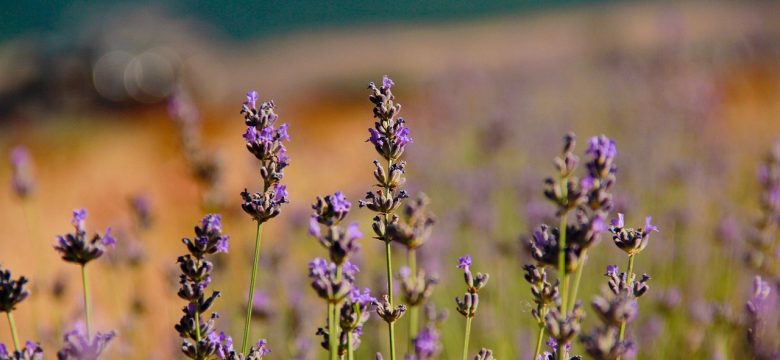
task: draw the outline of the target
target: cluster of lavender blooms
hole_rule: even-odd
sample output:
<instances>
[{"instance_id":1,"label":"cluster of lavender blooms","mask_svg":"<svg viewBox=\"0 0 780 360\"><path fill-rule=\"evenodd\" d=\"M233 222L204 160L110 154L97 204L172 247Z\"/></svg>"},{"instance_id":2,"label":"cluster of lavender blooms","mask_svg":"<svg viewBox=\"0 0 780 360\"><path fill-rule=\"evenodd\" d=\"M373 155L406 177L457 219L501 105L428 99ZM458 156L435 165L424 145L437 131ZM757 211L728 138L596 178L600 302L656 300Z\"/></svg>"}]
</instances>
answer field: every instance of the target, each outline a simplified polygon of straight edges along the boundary
<instances>
[{"instance_id":1,"label":"cluster of lavender blooms","mask_svg":"<svg viewBox=\"0 0 780 360\"><path fill-rule=\"evenodd\" d=\"M222 201L219 191L219 183L223 173L221 160L217 153L205 150L201 139L200 120L198 109L187 91L179 86L168 100L167 106L168 114L175 121L182 146L183 153L193 177L203 190L202 203L205 208L218 207Z\"/></svg>"},{"instance_id":2,"label":"cluster of lavender blooms","mask_svg":"<svg viewBox=\"0 0 780 360\"><path fill-rule=\"evenodd\" d=\"M565 135L563 151L554 161L559 174L557 179L546 178L544 196L556 205L560 226L556 228L543 224L534 232L528 244L529 250L537 265L525 265L525 278L530 284L536 307L532 312L539 328L534 357L540 356L543 336L546 330L562 347L557 358L564 358L569 341L577 335L584 312L577 300L577 293L588 250L598 242L600 233L606 230L606 219L613 206L612 195L608 192L615 182L616 165L613 161L617 155L615 142L603 135L594 137L589 140L586 153L590 158L586 164L586 176L579 180L574 173L580 159L574 153L576 141L573 133ZM546 266L558 269L558 277L554 284L547 281ZM576 271L575 283L570 284L570 275ZM574 211L574 223L569 224L569 215Z\"/></svg>"},{"instance_id":3,"label":"cluster of lavender blooms","mask_svg":"<svg viewBox=\"0 0 780 360\"><path fill-rule=\"evenodd\" d=\"M464 274L464 279L466 286L466 292L462 299L458 297L455 298L456 306L457 311L466 318L466 324L463 351L463 359L466 360L468 356L468 350L471 327L471 321L476 315L479 303L479 292L487 283L489 279L489 275L478 272L476 276L472 274L471 269L472 261L470 256L466 255L458 258L458 268L463 270ZM487 359L492 358L492 352L485 352L481 351L476 359L483 359L479 356L491 356Z\"/></svg>"},{"instance_id":4,"label":"cluster of lavender blooms","mask_svg":"<svg viewBox=\"0 0 780 360\"><path fill-rule=\"evenodd\" d=\"M275 124L279 116L274 112L275 105L273 101L266 101L258 104L258 92L251 91L246 94L246 99L242 105L241 111L247 129L243 136L247 150L260 162L260 176L262 180L262 191L251 193L246 189L241 193L243 211L255 220L257 227L253 262L249 285L249 291L241 353L246 352L251 329L252 311L254 300L255 286L259 263L262 228L264 223L280 214L282 205L289 202L286 186L281 184L284 175L283 171L291 163L283 142L290 141L287 124L282 124L275 128Z\"/></svg>"},{"instance_id":5,"label":"cluster of lavender blooms","mask_svg":"<svg viewBox=\"0 0 780 360\"><path fill-rule=\"evenodd\" d=\"M215 321L218 317L217 313L212 313L206 317L214 301L221 295L218 291L214 291L207 297L206 290L211 282L211 273L214 267L212 262L205 259L206 256L221 253L227 253L229 248L229 237L222 233L221 215L209 214L203 218L199 226L194 227L195 236L191 239L186 237L182 240L190 253L177 258L177 262L182 273L179 281L180 285L178 296L189 303L181 309L184 314L175 328L183 340L182 351L189 359L210 359L215 356L221 360L260 359L269 352L265 340L260 340L245 354L236 351L233 347L233 339L222 332L217 332L215 328Z\"/></svg>"},{"instance_id":6,"label":"cluster of lavender blooms","mask_svg":"<svg viewBox=\"0 0 780 360\"><path fill-rule=\"evenodd\" d=\"M290 160L283 142L291 140L287 130L287 124L282 124L277 128L273 127L279 116L274 111L275 105L273 101L263 102L258 106L258 95L256 91L252 91L247 94L247 100L243 103L241 112L244 116L245 123L247 127L244 137L248 151L254 155L260 162L260 174L263 181L263 192L249 193L246 189L241 193L243 210L259 223L263 223L279 214L281 205L288 202L286 186L279 184L283 177L283 171L289 164Z\"/></svg>"},{"instance_id":7,"label":"cluster of lavender blooms","mask_svg":"<svg viewBox=\"0 0 780 360\"><path fill-rule=\"evenodd\" d=\"M777 240L778 234L777 230L780 225L780 139L773 144L771 151L767 154L763 164L759 167L758 178L761 188L761 204L762 215L747 238L748 249L746 260L748 266L763 277L773 279L780 279L780 244Z\"/></svg>"},{"instance_id":8,"label":"cluster of lavender blooms","mask_svg":"<svg viewBox=\"0 0 780 360\"><path fill-rule=\"evenodd\" d=\"M330 261L318 257L309 263L309 276L312 287L320 298L328 303L327 326L319 328L316 334L323 337L321 344L329 353L331 359L341 358L346 355L351 360L354 355L354 350L359 347L364 323L369 319L371 308L377 301L366 287L362 292L354 285L359 268L348 259L357 254L360 248L357 241L363 236L355 223L349 224L346 229L339 225L347 217L352 205L340 191L335 194L317 198L312 207L314 211L310 219L309 234L327 249Z\"/></svg>"},{"instance_id":9,"label":"cluster of lavender blooms","mask_svg":"<svg viewBox=\"0 0 780 360\"><path fill-rule=\"evenodd\" d=\"M747 238L748 250L745 257L747 265L758 274L753 280L753 293L745 306L748 346L749 353L756 359L780 359L780 311L777 311L780 301L780 246L778 239L778 228L780 224L780 138L774 142L758 172L758 179L762 189L761 198L761 205L762 215Z\"/></svg>"},{"instance_id":10,"label":"cluster of lavender blooms","mask_svg":"<svg viewBox=\"0 0 780 360\"><path fill-rule=\"evenodd\" d=\"M13 148L10 154L10 160L12 171L12 178L11 183L13 192L21 199L26 199L31 195L35 188L34 179L32 172L32 162L30 152L24 147L18 146Z\"/></svg>"},{"instance_id":11,"label":"cluster of lavender blooms","mask_svg":"<svg viewBox=\"0 0 780 360\"><path fill-rule=\"evenodd\" d=\"M0 312L6 313L13 341L13 351L9 351L5 344L0 343L0 360L43 360L43 350L39 344L30 341L26 341L24 347L20 347L20 345L12 312L15 310L17 305L29 297L29 292L24 288L28 281L26 277L22 276L17 279L13 278L10 270L4 269L0 265Z\"/></svg>"},{"instance_id":12,"label":"cluster of lavender blooms","mask_svg":"<svg viewBox=\"0 0 780 360\"><path fill-rule=\"evenodd\" d=\"M370 137L367 141L371 143L378 154L385 160L387 164L382 164L377 160L373 161L375 166L374 177L377 181L378 190L367 192L365 199L360 201L359 205L377 213L373 220L372 228L377 239L385 243L387 286L387 293L377 310L381 318L387 322L388 326L390 349L390 359L395 360L394 324L403 314L406 310L405 305L395 306L393 294L393 276L390 244L394 240L393 234L403 231L400 227L394 230L389 230L398 224L400 218L394 213L402 205L402 200L408 197L407 192L399 188L405 183L404 172L406 163L400 159L409 143L413 141L403 118L398 117L402 106L395 102L395 98L392 92L392 88L395 84L388 76L384 76L382 83L379 87L371 81L368 88L371 92L369 99L373 106L374 127L368 129Z\"/></svg>"}]
</instances>

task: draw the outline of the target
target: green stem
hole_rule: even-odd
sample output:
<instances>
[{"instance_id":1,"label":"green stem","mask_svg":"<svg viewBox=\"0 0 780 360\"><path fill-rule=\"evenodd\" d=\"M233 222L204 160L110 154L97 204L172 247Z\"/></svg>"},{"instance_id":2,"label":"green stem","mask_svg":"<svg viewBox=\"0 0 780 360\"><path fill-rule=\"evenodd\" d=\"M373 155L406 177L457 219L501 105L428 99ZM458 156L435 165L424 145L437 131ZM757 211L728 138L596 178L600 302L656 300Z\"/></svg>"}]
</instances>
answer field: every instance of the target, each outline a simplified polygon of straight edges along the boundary
<instances>
[{"instance_id":1,"label":"green stem","mask_svg":"<svg viewBox=\"0 0 780 360\"><path fill-rule=\"evenodd\" d=\"M251 276L250 278L249 293L249 297L247 302L247 306L241 352L242 354L246 354L248 350L249 340L249 336L251 324L252 310L258 266L260 254L260 249L262 233L262 223L258 222L256 234L254 257Z\"/></svg>"},{"instance_id":2,"label":"green stem","mask_svg":"<svg viewBox=\"0 0 780 360\"><path fill-rule=\"evenodd\" d=\"M543 339L545 331L545 329L544 325L540 324L539 329L539 331L536 345L535 352L533 359L536 360L541 352L542 345L543 343Z\"/></svg>"},{"instance_id":3,"label":"green stem","mask_svg":"<svg viewBox=\"0 0 780 360\"><path fill-rule=\"evenodd\" d=\"M634 262L634 255L630 254L628 258L628 268L626 273L627 281L627 286L630 288L632 285L632 278ZM625 335L626 325L625 321L621 322L619 337L619 341L623 342ZM620 360L619 356L616 360Z\"/></svg>"},{"instance_id":4,"label":"green stem","mask_svg":"<svg viewBox=\"0 0 780 360\"><path fill-rule=\"evenodd\" d=\"M353 353L354 351L352 341L352 331L348 331L347 334L347 340L348 356L348 360L352 360L354 359L354 355Z\"/></svg>"},{"instance_id":5,"label":"green stem","mask_svg":"<svg viewBox=\"0 0 780 360\"><path fill-rule=\"evenodd\" d=\"M418 307L410 305L409 330L409 347L410 351L407 351L410 353L413 346L413 338L417 335L418 323ZM408 251L408 261L411 275L415 278L417 277L416 250L411 247Z\"/></svg>"},{"instance_id":6,"label":"green stem","mask_svg":"<svg viewBox=\"0 0 780 360\"><path fill-rule=\"evenodd\" d=\"M335 304L330 302L328 304L329 341L329 360L338 360L338 351L337 347L339 339L339 334L337 334L336 327Z\"/></svg>"},{"instance_id":7,"label":"green stem","mask_svg":"<svg viewBox=\"0 0 780 360\"><path fill-rule=\"evenodd\" d=\"M196 341L198 342L202 339L201 335L200 326L200 315L198 310L196 308L196 311L194 311L195 324L196 328Z\"/></svg>"},{"instance_id":8,"label":"green stem","mask_svg":"<svg viewBox=\"0 0 780 360\"><path fill-rule=\"evenodd\" d=\"M9 311L8 313L7 311L7 316L12 336L14 347L17 352L21 351L20 347L16 328L13 316L11 311Z\"/></svg>"},{"instance_id":9,"label":"green stem","mask_svg":"<svg viewBox=\"0 0 780 360\"><path fill-rule=\"evenodd\" d=\"M393 280L392 273L391 250L390 241L385 240L386 250L386 267L388 283L388 293L389 303L392 308L393 306ZM389 331L390 353L390 360L395 360L395 349L394 322L388 323Z\"/></svg>"},{"instance_id":10,"label":"green stem","mask_svg":"<svg viewBox=\"0 0 780 360\"><path fill-rule=\"evenodd\" d=\"M467 316L466 323L465 336L464 340L463 351L462 359L467 360L468 356L468 347L471 328L471 324L472 318Z\"/></svg>"},{"instance_id":11,"label":"green stem","mask_svg":"<svg viewBox=\"0 0 780 360\"><path fill-rule=\"evenodd\" d=\"M81 268L82 278L83 292L85 315L86 321L87 337L91 340L91 315L89 290L89 286L86 267L86 264L82 264Z\"/></svg>"},{"instance_id":12,"label":"green stem","mask_svg":"<svg viewBox=\"0 0 780 360\"><path fill-rule=\"evenodd\" d=\"M569 312L573 311L573 308L577 301L578 288L579 288L582 276L583 270L587 260L587 250L584 250L581 254L576 275L573 287L572 294L571 298L569 302Z\"/></svg>"},{"instance_id":13,"label":"green stem","mask_svg":"<svg viewBox=\"0 0 780 360\"><path fill-rule=\"evenodd\" d=\"M567 212L564 210L561 215L559 231L559 237L560 243L559 247L558 260L559 267L558 278L561 283L561 306L560 310L563 316L566 317L568 306L568 299L569 277L566 273L566 261L565 252L566 246ZM557 351L558 359L563 360L564 358L563 351ZM560 349L564 348L566 344L558 344Z\"/></svg>"}]
</instances>

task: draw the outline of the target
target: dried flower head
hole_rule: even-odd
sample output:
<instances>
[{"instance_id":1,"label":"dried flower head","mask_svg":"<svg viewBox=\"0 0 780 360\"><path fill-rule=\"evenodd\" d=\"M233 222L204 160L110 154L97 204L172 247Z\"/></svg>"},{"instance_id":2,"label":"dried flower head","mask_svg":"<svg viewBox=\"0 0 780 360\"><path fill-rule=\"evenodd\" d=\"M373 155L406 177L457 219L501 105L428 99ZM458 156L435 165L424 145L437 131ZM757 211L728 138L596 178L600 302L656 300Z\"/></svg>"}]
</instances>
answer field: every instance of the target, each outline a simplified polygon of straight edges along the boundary
<instances>
[{"instance_id":1,"label":"dried flower head","mask_svg":"<svg viewBox=\"0 0 780 360\"><path fill-rule=\"evenodd\" d=\"M403 244L409 249L415 249L423 245L430 236L432 227L435 222L433 214L427 209L430 202L429 198L423 193L419 193L417 197L405 205L402 214L400 221L394 222L388 227L388 231L393 240Z\"/></svg>"}]
</instances>

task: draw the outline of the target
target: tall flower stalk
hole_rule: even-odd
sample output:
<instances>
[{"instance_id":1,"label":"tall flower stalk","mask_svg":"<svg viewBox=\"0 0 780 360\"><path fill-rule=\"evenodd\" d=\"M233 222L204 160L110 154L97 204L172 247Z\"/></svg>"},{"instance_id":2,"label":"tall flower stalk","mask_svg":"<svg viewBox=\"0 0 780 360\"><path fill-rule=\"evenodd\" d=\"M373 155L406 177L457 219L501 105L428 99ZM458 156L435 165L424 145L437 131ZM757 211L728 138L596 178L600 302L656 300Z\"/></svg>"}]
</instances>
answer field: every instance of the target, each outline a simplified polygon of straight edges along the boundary
<instances>
[{"instance_id":1,"label":"tall flower stalk","mask_svg":"<svg viewBox=\"0 0 780 360\"><path fill-rule=\"evenodd\" d=\"M403 118L398 117L402 105L396 103L391 90L395 83L388 77L384 76L381 86L377 86L373 82L369 84L370 95L369 100L374 105L373 114L376 121L373 128L369 128L369 141L380 156L384 158L386 163L382 164L378 161L374 161L375 169L374 176L378 183L379 190L368 192L366 198L360 202L360 206L365 207L377 213L373 220L372 228L377 238L385 243L387 286L387 297L386 305L390 307L389 312L395 314L393 292L393 277L391 251L392 234L387 230L400 219L394 212L400 207L402 200L408 197L407 192L399 188L405 182L404 175L405 162L400 159L403 154L407 144L413 142ZM397 318L391 317L383 317L388 324L389 336L390 359L395 360L395 347L394 324Z\"/></svg>"},{"instance_id":2,"label":"tall flower stalk","mask_svg":"<svg viewBox=\"0 0 780 360\"><path fill-rule=\"evenodd\" d=\"M619 214L617 219L612 220L610 231L613 235L613 240L616 246L628 254L628 264L626 272L618 274L618 266L610 266L607 271L607 275L610 279L609 286L615 296L615 300L609 302L601 298L594 299L594 308L603 320L610 325L619 324L618 345L623 344L627 324L635 317L636 299L646 293L649 288L647 283L651 278L645 273L638 279L633 271L635 256L645 249L649 242L650 233L659 231L658 227L652 225L650 216L646 217L644 227L635 228L625 228L624 214ZM621 353L615 358L620 359ZM630 313L633 309L634 314ZM625 343L623 346L628 347Z\"/></svg>"},{"instance_id":3,"label":"tall flower stalk","mask_svg":"<svg viewBox=\"0 0 780 360\"><path fill-rule=\"evenodd\" d=\"M417 249L425 243L430 236L432 227L435 222L434 216L428 208L430 200L424 193L420 193L412 200L407 203L404 207L399 221L392 223L388 230L393 240L404 245L407 249L408 267L402 267L399 273L403 298L409 309L409 329L408 333L410 349L414 346L413 341L417 334L419 323L418 314L419 308L425 304L432 294L435 286L439 281L437 276L427 274L417 263Z\"/></svg>"},{"instance_id":4,"label":"tall flower stalk","mask_svg":"<svg viewBox=\"0 0 780 360\"><path fill-rule=\"evenodd\" d=\"M274 111L275 105L273 101L269 101L258 104L258 95L256 91L252 91L246 94L246 100L242 105L241 113L243 114L247 129L243 136L247 150L256 157L260 164L260 174L262 181L262 192L250 193L245 189L241 194L243 202L242 209L254 219L257 223L252 269L249 285L249 297L247 303L241 353L246 354L249 346L248 341L251 330L252 308L260 254L263 224L280 213L282 204L289 202L286 187L280 183L283 177L283 171L289 164L290 160L283 142L290 140L287 130L287 124L282 124L275 128L278 116Z\"/></svg>"},{"instance_id":5,"label":"tall flower stalk","mask_svg":"<svg viewBox=\"0 0 780 360\"><path fill-rule=\"evenodd\" d=\"M477 273L475 277L470 270L472 262L470 255L458 258L458 267L464 271L464 280L466 284L466 292L462 299L458 297L455 298L457 311L466 318L466 323L462 356L462 360L467 360L468 356L468 351L472 320L475 316L479 305L479 290L483 288L487 283L489 279L489 274Z\"/></svg>"},{"instance_id":6,"label":"tall flower stalk","mask_svg":"<svg viewBox=\"0 0 780 360\"><path fill-rule=\"evenodd\" d=\"M91 240L87 240L87 234L84 226L87 217L87 213L85 209L78 209L73 211L73 217L71 223L76 231L62 236L57 236L57 243L54 248L60 253L63 260L80 265L81 271L83 295L86 330L87 339L92 337L92 323L90 297L89 285L87 273L87 264L92 261L102 256L108 247L113 247L117 241L111 236L111 230L110 226L103 234L94 234Z\"/></svg>"},{"instance_id":7,"label":"tall flower stalk","mask_svg":"<svg viewBox=\"0 0 780 360\"><path fill-rule=\"evenodd\" d=\"M358 268L348 260L359 251L358 240L363 236L355 222L344 228L339 225L348 214L352 205L340 191L335 194L317 198L312 207L314 214L310 217L309 234L328 250L329 261L317 258L309 264L309 275L312 281L312 286L319 297L328 303L327 327L318 329L317 334L323 336L322 346L329 351L329 359L334 360L346 355L349 359L353 359L355 349L359 346L363 324L367 321L370 314L370 308L376 300L370 294L370 289L365 289L362 294L354 285Z\"/></svg>"},{"instance_id":8,"label":"tall flower stalk","mask_svg":"<svg viewBox=\"0 0 780 360\"><path fill-rule=\"evenodd\" d=\"M598 242L600 233L607 229L605 223L609 211L612 207L612 196L608 191L615 181L616 166L613 161L617 153L614 141L603 135L591 138L586 153L591 157L586 164L587 174L580 180L574 173L580 159L574 154L575 136L571 133L565 136L563 151L554 161L559 174L557 179L549 178L545 180L545 196L556 205L559 227L551 228L544 224L534 231L528 244L530 252L537 265L526 265L526 279L531 285L532 294L537 307L532 313L538 323L539 331L535 345L535 356L539 356L544 335L554 327L564 324L575 330L579 329L578 321L585 315L576 299L584 265L587 258L587 251ZM554 337L560 346L559 351L554 351L558 360L568 358L569 341L575 334ZM554 285L547 281L544 265L557 269L557 281ZM574 284L571 284L571 275L576 272ZM551 308L552 303L558 308Z\"/></svg>"}]
</instances>

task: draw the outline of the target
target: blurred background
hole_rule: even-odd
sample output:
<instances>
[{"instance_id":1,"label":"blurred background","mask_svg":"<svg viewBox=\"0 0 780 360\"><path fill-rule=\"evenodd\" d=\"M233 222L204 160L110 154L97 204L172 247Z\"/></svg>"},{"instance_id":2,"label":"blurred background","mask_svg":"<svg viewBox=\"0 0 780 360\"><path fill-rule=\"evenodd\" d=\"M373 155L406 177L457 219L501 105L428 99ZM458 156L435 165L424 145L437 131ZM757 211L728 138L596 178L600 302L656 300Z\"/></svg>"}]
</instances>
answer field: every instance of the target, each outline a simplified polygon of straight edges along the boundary
<instances>
[{"instance_id":1,"label":"blurred background","mask_svg":"<svg viewBox=\"0 0 780 360\"><path fill-rule=\"evenodd\" d=\"M71 209L87 207L90 232L112 226L118 236L118 249L91 266L96 328L120 333L107 359L179 359L180 342L174 329L183 302L176 297L176 257L186 251L181 241L206 212L220 212L232 242L229 254L217 256L213 288L224 292L216 306L219 327L240 338L255 226L240 209L240 191L260 186L255 159L245 150L240 109L246 91L256 89L262 99L274 99L282 122L290 123L292 165L285 171L291 202L265 230L254 335L269 338L272 359L317 359L325 356L314 333L324 322L325 306L308 286L306 263L326 253L306 232L313 197L343 190L354 204L373 184L373 148L364 142L373 123L366 84L387 74L396 81L394 92L415 140L407 149L407 189L427 192L438 220L430 241L421 249L421 266L443 278L432 301L452 314L443 329L444 360L459 356L464 320L455 312L453 298L464 291L455 258L470 252L477 270L491 274L472 333L472 349L491 347L499 359L530 359L535 333L530 293L520 268L529 258L523 244L533 229L553 216L554 208L542 197L543 179L554 174L552 159L559 153L565 132L578 133L581 155L587 138L602 133L616 139L619 151L615 200L631 225L651 214L661 231L637 260L636 268L653 276L651 295L640 300L641 316L628 332L639 342L639 359L726 359L744 356L745 333L739 318L754 274L743 265L744 234L759 216L758 166L780 129L780 9L776 2L637 2L563 1L227 2L3 2L0 11L0 149L5 155L19 145L29 149L34 191L22 200L12 192L10 158L0 166L0 264L30 278L33 296L15 311L22 338L40 340L52 359L64 332L82 317L79 267L61 262L51 246L56 235L70 231ZM604 265L625 262L623 255L606 236L592 255L580 293L586 301L599 292ZM361 286L384 288L383 243L366 237L359 260ZM370 320L356 358L367 359L386 348L384 323ZM349 218L369 234L371 213L355 208ZM9 344L11 335L3 321L0 341ZM167 106L172 95L182 100L176 110ZM598 323L591 313L584 328ZM404 263L400 247L396 267Z\"/></svg>"}]
</instances>

